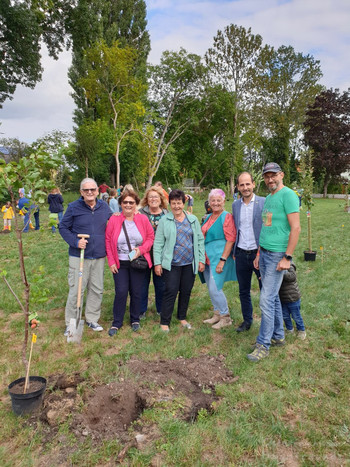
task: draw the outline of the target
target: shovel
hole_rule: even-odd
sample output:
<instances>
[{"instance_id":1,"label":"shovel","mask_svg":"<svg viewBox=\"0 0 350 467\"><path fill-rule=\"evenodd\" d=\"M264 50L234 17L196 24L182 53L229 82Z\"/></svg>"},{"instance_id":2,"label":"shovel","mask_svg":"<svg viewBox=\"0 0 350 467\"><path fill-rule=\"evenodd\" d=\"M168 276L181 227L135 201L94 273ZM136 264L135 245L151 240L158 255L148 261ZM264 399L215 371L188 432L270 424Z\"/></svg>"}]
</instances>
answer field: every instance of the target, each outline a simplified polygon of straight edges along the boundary
<instances>
[{"instance_id":1,"label":"shovel","mask_svg":"<svg viewBox=\"0 0 350 467\"><path fill-rule=\"evenodd\" d=\"M78 283L77 308L77 315L76 319L72 318L70 320L68 332L67 342L80 343L82 337L84 326L84 320L81 319L82 313L81 295L82 287L83 274L84 254L85 250L81 248L80 257L79 282ZM91 236L87 234L78 234L78 238L88 239Z\"/></svg>"}]
</instances>

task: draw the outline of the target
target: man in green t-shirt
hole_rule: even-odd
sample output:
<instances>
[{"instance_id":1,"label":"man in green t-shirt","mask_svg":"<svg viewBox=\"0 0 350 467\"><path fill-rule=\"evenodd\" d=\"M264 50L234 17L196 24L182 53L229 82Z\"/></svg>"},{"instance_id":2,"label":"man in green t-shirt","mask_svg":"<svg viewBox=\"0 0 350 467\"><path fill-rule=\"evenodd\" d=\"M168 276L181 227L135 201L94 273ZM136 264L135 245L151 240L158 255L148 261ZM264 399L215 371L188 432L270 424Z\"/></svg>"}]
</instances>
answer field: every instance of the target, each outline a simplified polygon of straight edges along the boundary
<instances>
[{"instance_id":1,"label":"man in green t-shirt","mask_svg":"<svg viewBox=\"0 0 350 467\"><path fill-rule=\"evenodd\" d=\"M263 171L264 181L270 193L266 198L262 214L263 224L259 240L260 246L260 256L256 257L254 266L260 270L262 285L260 296L260 306L262 315L260 329L254 351L246 357L250 360L256 362L268 356L270 345L280 346L285 345L282 310L279 295L279 291L283 278L284 271L290 268L293 253L298 241L300 232L299 203L297 195L290 189L283 185L284 174L277 163L272 162L265 165Z\"/></svg>"}]
</instances>

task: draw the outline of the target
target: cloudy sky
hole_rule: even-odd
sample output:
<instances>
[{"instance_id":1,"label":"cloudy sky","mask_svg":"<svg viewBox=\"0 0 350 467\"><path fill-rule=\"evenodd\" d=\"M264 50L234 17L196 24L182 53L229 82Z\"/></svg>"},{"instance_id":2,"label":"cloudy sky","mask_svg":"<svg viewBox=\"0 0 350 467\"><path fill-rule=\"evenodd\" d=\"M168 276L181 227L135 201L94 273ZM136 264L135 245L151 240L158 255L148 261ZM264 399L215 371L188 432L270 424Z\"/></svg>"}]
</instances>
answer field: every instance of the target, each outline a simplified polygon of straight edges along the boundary
<instances>
[{"instance_id":1,"label":"cloudy sky","mask_svg":"<svg viewBox=\"0 0 350 467\"><path fill-rule=\"evenodd\" d=\"M292 45L296 51L312 55L321 62L323 74L322 84L327 87L339 88L342 92L350 87L350 0L167 0L146 0L148 12L148 29L150 33L152 50L148 60L152 63L157 63L163 51L167 49L176 50L183 46L187 51L203 55L210 46L217 31L232 23L247 28L251 27L253 34L260 34L263 38L264 42L277 48L281 45ZM16 137L22 141L31 142L54 129L72 131L72 122L73 102L70 96L70 88L67 81L67 69L70 63L70 53L62 53L58 62L49 59L43 50L43 64L45 69L42 82L38 84L34 90L18 88L12 101L6 101L0 113L0 137Z\"/></svg>"}]
</instances>

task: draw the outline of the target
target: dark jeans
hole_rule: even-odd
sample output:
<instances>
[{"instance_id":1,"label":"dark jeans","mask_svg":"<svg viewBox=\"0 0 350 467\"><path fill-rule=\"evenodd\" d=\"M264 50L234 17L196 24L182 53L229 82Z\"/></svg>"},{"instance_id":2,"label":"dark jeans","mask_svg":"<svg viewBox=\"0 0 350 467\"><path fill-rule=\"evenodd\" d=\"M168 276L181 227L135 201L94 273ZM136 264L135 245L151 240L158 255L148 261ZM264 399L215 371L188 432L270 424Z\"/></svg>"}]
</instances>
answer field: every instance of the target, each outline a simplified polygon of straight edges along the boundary
<instances>
[{"instance_id":1,"label":"dark jeans","mask_svg":"<svg viewBox=\"0 0 350 467\"><path fill-rule=\"evenodd\" d=\"M115 286L115 296L113 310L113 320L112 327L122 328L123 322L126 309L126 305L128 294L130 294L130 304L129 308L130 314L130 324L132 323L139 322L139 319L141 307L141 292L146 270L141 270L131 269L129 261L120 261L120 267L119 272L113 275Z\"/></svg>"},{"instance_id":2,"label":"dark jeans","mask_svg":"<svg viewBox=\"0 0 350 467\"><path fill-rule=\"evenodd\" d=\"M284 322L288 330L293 330L293 324L291 318L295 321L296 325L298 331L305 331L305 327L300 311L301 303L300 299L294 302L281 302Z\"/></svg>"},{"instance_id":3,"label":"dark jeans","mask_svg":"<svg viewBox=\"0 0 350 467\"><path fill-rule=\"evenodd\" d=\"M161 313L161 324L166 326L170 324L176 298L179 293L177 317L180 320L185 320L187 312L189 301L195 278L195 274L193 272L192 264L184 266L172 266L170 271L163 269L163 275L165 284L165 288L163 297Z\"/></svg>"},{"instance_id":4,"label":"dark jeans","mask_svg":"<svg viewBox=\"0 0 350 467\"><path fill-rule=\"evenodd\" d=\"M254 268L253 263L254 259L256 258L257 250L253 250L248 252L237 247L235 259L236 263L236 271L239 288L239 293L241 305L241 309L244 321L249 325L253 322L253 309L251 301L251 281L253 272L255 273L259 283L259 288L261 289L260 271Z\"/></svg>"},{"instance_id":5,"label":"dark jeans","mask_svg":"<svg viewBox=\"0 0 350 467\"><path fill-rule=\"evenodd\" d=\"M35 226L35 230L39 230L40 229L39 212L39 208L37 208L37 210L36 208L34 212Z\"/></svg>"},{"instance_id":6,"label":"dark jeans","mask_svg":"<svg viewBox=\"0 0 350 467\"><path fill-rule=\"evenodd\" d=\"M141 307L141 312L142 314L146 313L148 305L148 297L151 272L153 276L153 281L155 293L155 300L157 313L160 314L161 312L162 302L165 285L163 276L157 276L154 271L154 267L150 268L152 269L147 269L146 272L145 277L142 288Z\"/></svg>"}]
</instances>

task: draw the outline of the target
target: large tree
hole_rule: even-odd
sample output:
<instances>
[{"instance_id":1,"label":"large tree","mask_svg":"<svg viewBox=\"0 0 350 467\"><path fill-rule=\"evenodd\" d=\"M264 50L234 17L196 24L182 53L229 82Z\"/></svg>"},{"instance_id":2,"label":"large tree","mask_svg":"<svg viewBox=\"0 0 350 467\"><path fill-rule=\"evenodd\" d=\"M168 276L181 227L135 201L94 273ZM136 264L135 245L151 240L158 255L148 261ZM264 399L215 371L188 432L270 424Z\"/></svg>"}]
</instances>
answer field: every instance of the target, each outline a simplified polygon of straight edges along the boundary
<instances>
[{"instance_id":1,"label":"large tree","mask_svg":"<svg viewBox=\"0 0 350 467\"><path fill-rule=\"evenodd\" d=\"M350 168L350 90L340 93L339 89L329 89L318 95L315 100L309 107L305 124L305 142L313 149L314 153L313 164L316 178L323 178L323 193L326 197L328 185L332 178L336 177Z\"/></svg>"},{"instance_id":2,"label":"large tree","mask_svg":"<svg viewBox=\"0 0 350 467\"><path fill-rule=\"evenodd\" d=\"M1 0L0 6L0 109L5 99L11 99L14 92L19 84L27 87L34 88L37 82L41 80L43 70L41 64L41 45L43 40L51 57L58 59L58 54L64 47L66 35L65 25L74 3L68 0L15 0Z\"/></svg>"}]
</instances>

